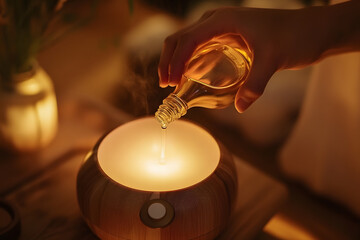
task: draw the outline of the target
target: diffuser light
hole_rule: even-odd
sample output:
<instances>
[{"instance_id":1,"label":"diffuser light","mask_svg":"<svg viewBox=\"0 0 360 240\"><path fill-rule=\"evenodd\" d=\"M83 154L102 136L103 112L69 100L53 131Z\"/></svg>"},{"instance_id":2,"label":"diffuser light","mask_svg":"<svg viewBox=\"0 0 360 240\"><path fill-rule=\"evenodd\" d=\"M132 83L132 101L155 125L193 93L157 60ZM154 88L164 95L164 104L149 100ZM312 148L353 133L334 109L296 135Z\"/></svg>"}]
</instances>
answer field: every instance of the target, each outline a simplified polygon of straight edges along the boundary
<instances>
[{"instance_id":1,"label":"diffuser light","mask_svg":"<svg viewBox=\"0 0 360 240\"><path fill-rule=\"evenodd\" d=\"M167 130L162 130L154 118L144 118L123 125L114 130L104 138L99 147L98 152L98 160L101 168L110 178L118 183L133 189L158 192L171 191L186 188L202 181L214 172L219 163L220 157L220 150L216 141L211 135L201 128L196 125L186 121L177 121L169 126ZM163 161L161 158L162 131L166 131L166 144L165 155Z\"/></svg>"}]
</instances>

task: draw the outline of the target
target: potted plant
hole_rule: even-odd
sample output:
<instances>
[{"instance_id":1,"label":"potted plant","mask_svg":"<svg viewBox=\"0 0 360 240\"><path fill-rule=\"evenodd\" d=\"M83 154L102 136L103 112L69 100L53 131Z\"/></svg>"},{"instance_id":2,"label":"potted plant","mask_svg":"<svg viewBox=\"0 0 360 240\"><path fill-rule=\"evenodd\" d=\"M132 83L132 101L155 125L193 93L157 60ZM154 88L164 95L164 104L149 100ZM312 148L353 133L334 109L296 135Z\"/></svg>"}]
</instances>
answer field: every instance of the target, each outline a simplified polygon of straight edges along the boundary
<instances>
[{"instance_id":1,"label":"potted plant","mask_svg":"<svg viewBox=\"0 0 360 240\"><path fill-rule=\"evenodd\" d=\"M52 82L50 78L36 60L37 53L51 40L52 35L47 32L50 24L58 14L63 5L66 0L0 0L0 147L21 152L33 151L45 146L53 139L56 134L58 124L57 113L58 115L56 98Z\"/></svg>"}]
</instances>

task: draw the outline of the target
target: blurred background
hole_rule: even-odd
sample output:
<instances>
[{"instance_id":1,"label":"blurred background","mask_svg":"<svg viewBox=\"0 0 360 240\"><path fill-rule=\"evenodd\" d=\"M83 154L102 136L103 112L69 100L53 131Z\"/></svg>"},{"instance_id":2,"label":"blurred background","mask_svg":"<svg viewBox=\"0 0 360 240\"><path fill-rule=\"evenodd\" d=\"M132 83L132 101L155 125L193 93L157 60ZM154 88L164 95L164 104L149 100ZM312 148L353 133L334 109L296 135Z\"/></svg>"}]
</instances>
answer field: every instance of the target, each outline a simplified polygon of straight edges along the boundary
<instances>
[{"instance_id":1,"label":"blurred background","mask_svg":"<svg viewBox=\"0 0 360 240\"><path fill-rule=\"evenodd\" d=\"M68 24L77 23L77 19L86 19L71 30L65 31L53 42L40 51L37 57L39 63L51 77L58 98L72 94L121 110L132 116L139 117L154 114L161 102L173 89L161 89L158 85L157 67L164 39L174 32L198 19L205 11L222 6L237 6L293 9L311 6L328 4L327 0L212 0L176 0L172 1L160 0L136 0L130 1L108 0L95 1L83 0L69 0L64 3L62 11L67 12L65 20L49 28L58 29L65 28ZM263 96L243 114L237 114L233 106L223 110L191 109L185 117L200 124L206 128L235 154L248 163L286 185L289 191L288 200L258 235L257 239L360 239L360 226L359 213L337 198L333 198L288 174L281 166L279 156L298 119L313 70L313 66L299 70L282 71L275 74L270 81Z\"/></svg>"}]
</instances>

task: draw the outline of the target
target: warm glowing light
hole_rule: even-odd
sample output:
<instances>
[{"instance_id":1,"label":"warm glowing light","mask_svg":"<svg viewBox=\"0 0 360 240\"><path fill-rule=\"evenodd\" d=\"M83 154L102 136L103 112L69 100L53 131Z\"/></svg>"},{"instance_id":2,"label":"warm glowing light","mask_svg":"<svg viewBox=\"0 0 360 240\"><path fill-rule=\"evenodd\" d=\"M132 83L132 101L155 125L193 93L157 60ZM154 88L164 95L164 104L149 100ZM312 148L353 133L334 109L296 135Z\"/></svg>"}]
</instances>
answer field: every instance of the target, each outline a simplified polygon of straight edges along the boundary
<instances>
[{"instance_id":1,"label":"warm glowing light","mask_svg":"<svg viewBox=\"0 0 360 240\"><path fill-rule=\"evenodd\" d=\"M302 225L295 222L283 215L279 214L277 214L270 220L264 228L263 231L279 239L295 239L308 240L312 240L319 239L316 237L303 226Z\"/></svg>"},{"instance_id":2,"label":"warm glowing light","mask_svg":"<svg viewBox=\"0 0 360 240\"><path fill-rule=\"evenodd\" d=\"M19 82L15 86L14 92L0 92L0 105L2 112L2 119L0 119L0 135L7 144L20 151L26 151L38 149L48 144L53 139L56 134L58 124L57 105L56 97L49 77L43 70L39 68L35 75L28 79Z\"/></svg>"},{"instance_id":3,"label":"warm glowing light","mask_svg":"<svg viewBox=\"0 0 360 240\"><path fill-rule=\"evenodd\" d=\"M29 80L21 82L18 84L17 89L20 92L25 95L35 95L42 91L42 88L41 83L39 83L38 79L32 78L29 79Z\"/></svg>"},{"instance_id":4,"label":"warm glowing light","mask_svg":"<svg viewBox=\"0 0 360 240\"><path fill-rule=\"evenodd\" d=\"M162 151L163 131L155 119L151 117L130 122L119 127L106 136L101 143L98 150L98 155L99 165L106 174L115 181L123 185L134 189L159 192L176 190L188 187L200 182L213 173L219 163L220 157L220 150L218 144L210 134L198 126L186 121L177 121L168 126L166 133L166 151ZM164 160L160 159L164 153Z\"/></svg>"},{"instance_id":5,"label":"warm glowing light","mask_svg":"<svg viewBox=\"0 0 360 240\"><path fill-rule=\"evenodd\" d=\"M1 129L11 141L16 148L21 149L28 150L43 146L53 139L57 129L57 105L55 95L48 95L35 103L27 105L25 104L20 105L16 104L7 107L5 114L8 121L7 128Z\"/></svg>"}]
</instances>

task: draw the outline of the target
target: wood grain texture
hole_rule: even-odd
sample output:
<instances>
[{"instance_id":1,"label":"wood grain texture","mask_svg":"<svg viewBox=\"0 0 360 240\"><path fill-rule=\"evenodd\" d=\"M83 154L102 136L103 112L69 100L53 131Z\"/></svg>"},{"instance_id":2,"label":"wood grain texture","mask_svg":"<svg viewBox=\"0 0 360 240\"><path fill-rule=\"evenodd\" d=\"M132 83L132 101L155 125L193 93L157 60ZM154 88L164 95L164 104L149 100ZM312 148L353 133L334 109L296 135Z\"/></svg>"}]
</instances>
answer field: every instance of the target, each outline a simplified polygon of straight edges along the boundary
<instances>
[{"instance_id":1,"label":"wood grain texture","mask_svg":"<svg viewBox=\"0 0 360 240\"><path fill-rule=\"evenodd\" d=\"M140 210L145 203L151 199L153 192L148 192L135 190L116 183L104 174L98 165L97 154L98 143L89 155L80 170L77 179L77 192L80 209L86 221L91 229L103 240L122 239L143 240L150 239L183 240L194 239L203 240L214 239L225 228L231 213L237 187L236 171L232 157L222 145L221 148L221 159L215 172L203 181L188 188L175 191L165 192L160 193L159 198L166 201L172 205L175 211L175 216L172 222L167 226L163 228L151 228L146 226L141 220L139 216Z\"/></svg>"}]
</instances>

